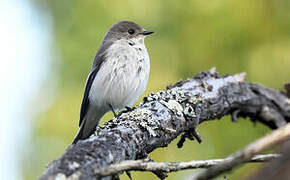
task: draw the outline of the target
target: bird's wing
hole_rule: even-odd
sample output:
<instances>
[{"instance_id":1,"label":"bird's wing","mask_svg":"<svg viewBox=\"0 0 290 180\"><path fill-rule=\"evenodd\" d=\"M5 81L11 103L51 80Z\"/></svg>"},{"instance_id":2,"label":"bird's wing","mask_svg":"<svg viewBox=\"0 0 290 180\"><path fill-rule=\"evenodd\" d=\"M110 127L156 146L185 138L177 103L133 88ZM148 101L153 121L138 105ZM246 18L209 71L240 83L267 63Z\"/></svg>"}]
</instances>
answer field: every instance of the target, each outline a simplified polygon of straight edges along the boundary
<instances>
[{"instance_id":1,"label":"bird's wing","mask_svg":"<svg viewBox=\"0 0 290 180\"><path fill-rule=\"evenodd\" d=\"M93 69L95 70L91 71L88 77L86 82L85 91L84 93L81 107L80 116L79 126L81 126L82 121L87 111L87 110L89 103L89 93L92 85L94 81L94 79L97 73L98 69Z\"/></svg>"},{"instance_id":2,"label":"bird's wing","mask_svg":"<svg viewBox=\"0 0 290 180\"><path fill-rule=\"evenodd\" d=\"M82 102L80 114L79 126L81 126L81 124L86 114L89 104L89 94L91 87L98 72L102 64L105 60L106 52L105 52L108 47L113 43L111 42L106 42L102 44L94 59L94 61L90 72L87 79L86 83L85 90Z\"/></svg>"}]
</instances>

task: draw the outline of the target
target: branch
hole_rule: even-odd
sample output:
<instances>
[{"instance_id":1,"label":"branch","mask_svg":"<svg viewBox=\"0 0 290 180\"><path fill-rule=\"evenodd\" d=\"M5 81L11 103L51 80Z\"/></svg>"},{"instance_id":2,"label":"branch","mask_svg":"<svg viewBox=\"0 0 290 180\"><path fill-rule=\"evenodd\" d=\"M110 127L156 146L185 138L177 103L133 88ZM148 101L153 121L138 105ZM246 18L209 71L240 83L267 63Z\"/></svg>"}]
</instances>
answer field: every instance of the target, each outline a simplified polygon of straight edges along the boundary
<instances>
[{"instance_id":1,"label":"branch","mask_svg":"<svg viewBox=\"0 0 290 180\"><path fill-rule=\"evenodd\" d=\"M155 171L172 172L183 170L201 168L206 168L226 162L230 160L228 157L224 159L202 160L198 161L180 162L153 162L152 163L150 159L136 160L130 160L124 161L120 163L111 165L105 168L99 169L95 171L95 174L98 175L103 176L107 176L117 174L121 172L130 170L141 171L150 171L154 173ZM282 156L279 154L268 154L264 155L257 155L253 157L249 160L246 162L267 162L274 159L280 158Z\"/></svg>"},{"instance_id":2,"label":"branch","mask_svg":"<svg viewBox=\"0 0 290 180\"><path fill-rule=\"evenodd\" d=\"M278 129L248 145L246 148L231 155L227 158L229 160L222 162L222 163L212 167L196 175L193 179L194 180L207 180L215 177L240 165L241 164L248 161L256 154L260 153L260 152L280 143L290 139L290 123L285 126Z\"/></svg>"},{"instance_id":3,"label":"branch","mask_svg":"<svg viewBox=\"0 0 290 180\"><path fill-rule=\"evenodd\" d=\"M277 128L284 125L290 121L290 101L284 93L272 90L256 84L248 83L244 82L245 77L244 73L231 76L219 76L214 69L200 73L194 77L185 81L181 81L168 87L166 91L160 91L145 97L142 103L130 112L124 113L120 116L109 121L102 127L98 127L94 136L70 146L62 156L50 164L40 179L44 180L61 178L66 179L70 178L91 180L96 179L95 170L108 167L109 165L119 163L125 160L134 160L146 158L148 154L157 148L166 146L181 134L183 134L181 142L177 144L181 147L186 138L192 140L195 138L201 141L201 138L197 131L197 127L200 123L211 120L218 119L224 116L233 114L233 119L240 117L249 117L254 122L260 122L273 129ZM113 176L99 177L99 179L113 179Z\"/></svg>"}]
</instances>

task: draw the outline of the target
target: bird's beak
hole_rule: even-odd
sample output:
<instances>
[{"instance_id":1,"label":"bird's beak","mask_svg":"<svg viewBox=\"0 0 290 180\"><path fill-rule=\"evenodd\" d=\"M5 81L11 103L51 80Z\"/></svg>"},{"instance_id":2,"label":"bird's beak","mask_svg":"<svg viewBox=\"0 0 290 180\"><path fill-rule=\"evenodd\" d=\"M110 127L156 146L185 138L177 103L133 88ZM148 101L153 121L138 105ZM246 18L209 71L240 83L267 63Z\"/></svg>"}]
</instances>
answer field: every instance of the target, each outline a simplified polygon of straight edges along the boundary
<instances>
[{"instance_id":1,"label":"bird's beak","mask_svg":"<svg viewBox=\"0 0 290 180\"><path fill-rule=\"evenodd\" d=\"M147 35L149 35L155 32L151 30L145 30L141 33L146 36Z\"/></svg>"}]
</instances>

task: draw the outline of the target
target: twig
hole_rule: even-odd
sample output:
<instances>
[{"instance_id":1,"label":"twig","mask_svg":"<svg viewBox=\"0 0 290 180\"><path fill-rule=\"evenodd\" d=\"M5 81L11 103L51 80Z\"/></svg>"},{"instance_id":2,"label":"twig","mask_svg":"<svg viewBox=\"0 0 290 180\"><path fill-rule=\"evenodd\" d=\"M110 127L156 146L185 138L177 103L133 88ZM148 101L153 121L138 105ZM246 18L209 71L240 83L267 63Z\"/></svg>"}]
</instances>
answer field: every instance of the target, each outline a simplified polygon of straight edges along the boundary
<instances>
[{"instance_id":1,"label":"twig","mask_svg":"<svg viewBox=\"0 0 290 180\"><path fill-rule=\"evenodd\" d=\"M204 168L208 168L214 165L218 165L219 164L230 160L228 157L224 159L202 160L197 160L186 162L153 162L147 159L139 160L130 160L124 161L120 163L111 165L105 168L99 169L97 169L94 171L96 175L105 176L117 174L123 171L133 170L138 171L150 171L152 172L157 171L172 172L189 169ZM253 157L248 161L246 162L266 162L281 157L281 155L279 154L266 154L264 155L257 155Z\"/></svg>"},{"instance_id":2,"label":"twig","mask_svg":"<svg viewBox=\"0 0 290 180\"><path fill-rule=\"evenodd\" d=\"M231 155L227 158L228 160L223 162L204 171L196 174L193 178L193 180L207 180L215 177L240 165L241 164L250 160L254 155L259 153L266 149L278 144L284 141L289 140L290 136L290 122L286 125L278 129L263 137L248 145L246 148Z\"/></svg>"}]
</instances>

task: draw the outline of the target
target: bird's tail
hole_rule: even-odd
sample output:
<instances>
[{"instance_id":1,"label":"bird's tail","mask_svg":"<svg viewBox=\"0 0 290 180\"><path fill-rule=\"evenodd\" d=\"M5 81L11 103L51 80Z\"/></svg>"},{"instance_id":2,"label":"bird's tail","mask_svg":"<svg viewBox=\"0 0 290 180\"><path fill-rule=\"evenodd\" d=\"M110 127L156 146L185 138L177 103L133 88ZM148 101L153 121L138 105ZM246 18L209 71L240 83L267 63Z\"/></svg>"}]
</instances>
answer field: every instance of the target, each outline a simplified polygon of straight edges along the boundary
<instances>
[{"instance_id":1,"label":"bird's tail","mask_svg":"<svg viewBox=\"0 0 290 180\"><path fill-rule=\"evenodd\" d=\"M105 113L104 111L99 111L95 109L91 108L88 108L88 110L84 118L83 119L76 136L75 137L72 143L73 144L77 143L80 140L85 139L91 136L94 132L99 123L99 122Z\"/></svg>"}]
</instances>

